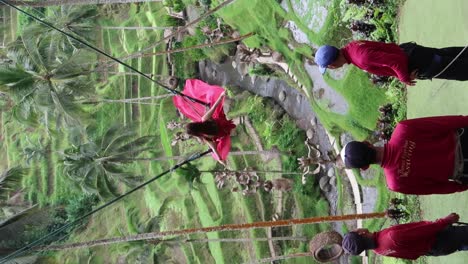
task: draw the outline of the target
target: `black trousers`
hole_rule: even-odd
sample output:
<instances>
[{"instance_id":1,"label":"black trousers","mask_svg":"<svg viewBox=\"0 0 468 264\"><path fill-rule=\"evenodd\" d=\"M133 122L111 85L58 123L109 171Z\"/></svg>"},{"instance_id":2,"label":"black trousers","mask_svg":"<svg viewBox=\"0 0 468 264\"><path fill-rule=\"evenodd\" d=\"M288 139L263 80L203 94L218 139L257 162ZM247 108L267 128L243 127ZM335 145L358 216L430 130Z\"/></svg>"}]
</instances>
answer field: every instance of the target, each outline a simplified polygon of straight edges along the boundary
<instances>
[{"instance_id":1,"label":"black trousers","mask_svg":"<svg viewBox=\"0 0 468 264\"><path fill-rule=\"evenodd\" d=\"M468 160L468 126L467 128L461 129L460 128L458 132L460 136L459 137L462 151L464 159L467 160ZM463 184L468 184L468 161L465 161L464 164L463 174L467 176L466 177L462 177L462 179L460 179Z\"/></svg>"},{"instance_id":2,"label":"black trousers","mask_svg":"<svg viewBox=\"0 0 468 264\"><path fill-rule=\"evenodd\" d=\"M431 256L441 256L451 254L457 251L461 251L468 250L468 226L464 225L459 226L449 226L444 229L437 234L436 240L432 248L426 255Z\"/></svg>"},{"instance_id":3,"label":"black trousers","mask_svg":"<svg viewBox=\"0 0 468 264\"><path fill-rule=\"evenodd\" d=\"M424 47L413 42L400 44L400 46L408 56L409 62L409 73L417 69L419 74L418 79L431 79L438 74L460 54L464 47L456 47L436 48ZM445 71L436 78L439 79L456 80L463 81L468 80L468 47Z\"/></svg>"}]
</instances>

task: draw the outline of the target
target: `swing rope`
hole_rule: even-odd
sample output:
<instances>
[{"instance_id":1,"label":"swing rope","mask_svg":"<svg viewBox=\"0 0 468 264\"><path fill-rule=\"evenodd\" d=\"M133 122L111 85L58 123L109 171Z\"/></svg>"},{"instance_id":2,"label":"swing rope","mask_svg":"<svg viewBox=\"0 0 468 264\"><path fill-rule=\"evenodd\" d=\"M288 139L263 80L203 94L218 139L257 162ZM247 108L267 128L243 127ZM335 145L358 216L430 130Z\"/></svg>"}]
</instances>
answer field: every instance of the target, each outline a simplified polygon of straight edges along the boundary
<instances>
[{"instance_id":1,"label":"swing rope","mask_svg":"<svg viewBox=\"0 0 468 264\"><path fill-rule=\"evenodd\" d=\"M0 264L12 260L17 257L27 252L36 247L42 243L64 231L69 228L78 224L83 220L88 217L105 208L121 200L127 196L144 187L165 175L176 170L182 166L199 158L211 152L211 149L201 153L194 154L185 160L177 164L171 168L143 183L129 191L111 200L91 211L80 217L74 221L69 223L30 243L17 250L1 259L0 260Z\"/></svg>"},{"instance_id":2,"label":"swing rope","mask_svg":"<svg viewBox=\"0 0 468 264\"><path fill-rule=\"evenodd\" d=\"M137 69L117 58L112 56L101 50L89 44L85 41L66 32L56 27L50 23L39 18L10 3L9 1L4 0L0 0L0 2L14 9L35 20L40 23L57 31L76 41L98 53L112 60L133 71L137 73L143 77L153 82L174 94L181 96L182 98L186 98L193 102L195 102L205 106L209 106L204 102L202 101L184 94L176 90L171 88L156 80L145 74Z\"/></svg>"}]
</instances>

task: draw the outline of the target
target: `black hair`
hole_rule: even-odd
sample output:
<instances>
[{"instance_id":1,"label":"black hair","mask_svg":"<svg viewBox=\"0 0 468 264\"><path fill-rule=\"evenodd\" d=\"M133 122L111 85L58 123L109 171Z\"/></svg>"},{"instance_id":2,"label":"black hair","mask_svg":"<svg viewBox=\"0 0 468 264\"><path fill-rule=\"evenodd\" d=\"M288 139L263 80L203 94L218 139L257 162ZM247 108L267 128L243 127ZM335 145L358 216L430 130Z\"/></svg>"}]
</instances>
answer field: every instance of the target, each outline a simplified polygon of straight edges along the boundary
<instances>
[{"instance_id":1,"label":"black hair","mask_svg":"<svg viewBox=\"0 0 468 264\"><path fill-rule=\"evenodd\" d=\"M377 163L377 153L375 149L364 142L352 141L347 144L344 155L345 155L344 161L347 168L365 168L372 164Z\"/></svg>"},{"instance_id":2,"label":"black hair","mask_svg":"<svg viewBox=\"0 0 468 264\"><path fill-rule=\"evenodd\" d=\"M372 249L376 247L376 245L374 239L366 236L361 235L356 232L350 232L344 236L342 243L342 248L348 253L352 255L357 255L361 254L364 250Z\"/></svg>"},{"instance_id":3,"label":"black hair","mask_svg":"<svg viewBox=\"0 0 468 264\"><path fill-rule=\"evenodd\" d=\"M205 135L211 136L215 136L218 134L219 130L218 126L217 126L216 122L215 122L211 120L207 120L209 121L199 122L192 122L186 125L186 130L189 135L198 136L198 137L202 137Z\"/></svg>"}]
</instances>

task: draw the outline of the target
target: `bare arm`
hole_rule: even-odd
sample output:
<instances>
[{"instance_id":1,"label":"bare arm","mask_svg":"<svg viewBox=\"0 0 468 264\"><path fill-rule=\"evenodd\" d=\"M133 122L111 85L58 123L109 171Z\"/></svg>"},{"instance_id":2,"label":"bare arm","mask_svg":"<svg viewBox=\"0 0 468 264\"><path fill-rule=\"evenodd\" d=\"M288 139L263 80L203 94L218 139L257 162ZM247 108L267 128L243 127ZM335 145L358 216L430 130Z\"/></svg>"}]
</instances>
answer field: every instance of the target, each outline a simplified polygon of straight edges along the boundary
<instances>
[{"instance_id":1,"label":"bare arm","mask_svg":"<svg viewBox=\"0 0 468 264\"><path fill-rule=\"evenodd\" d=\"M214 111L221 102L225 96L225 92L223 92L219 97L212 107L206 112L202 118L202 122L206 121L210 119L211 119L212 115Z\"/></svg>"},{"instance_id":2,"label":"bare arm","mask_svg":"<svg viewBox=\"0 0 468 264\"><path fill-rule=\"evenodd\" d=\"M212 151L217 157L218 162L225 166L226 166L226 163L225 162L221 160L220 156L216 148L216 144L212 141L208 139L203 138L203 141L208 144L208 145Z\"/></svg>"}]
</instances>

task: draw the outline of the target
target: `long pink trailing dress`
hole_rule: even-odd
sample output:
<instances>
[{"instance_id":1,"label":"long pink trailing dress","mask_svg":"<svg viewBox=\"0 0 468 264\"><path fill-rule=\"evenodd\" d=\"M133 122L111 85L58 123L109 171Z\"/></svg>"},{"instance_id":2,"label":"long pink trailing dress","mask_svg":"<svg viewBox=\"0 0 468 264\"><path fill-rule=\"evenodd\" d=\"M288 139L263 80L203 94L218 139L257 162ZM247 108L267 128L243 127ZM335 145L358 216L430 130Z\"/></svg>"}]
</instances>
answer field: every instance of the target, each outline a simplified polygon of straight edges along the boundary
<instances>
[{"instance_id":1,"label":"long pink trailing dress","mask_svg":"<svg viewBox=\"0 0 468 264\"><path fill-rule=\"evenodd\" d=\"M210 140L214 141L221 160L225 160L229 154L231 143L230 134L232 129L236 127L232 121L227 119L223 109L224 97L222 101L215 109L211 118L218 126L218 134ZM219 97L224 91L223 87L208 84L200 80L194 79L188 79L182 92L182 93L191 97L207 103L212 107ZM173 97L173 101L177 109L184 115L195 122L201 122L206 110L205 106L195 102L190 101L188 98L184 98L180 96ZM213 158L217 159L216 155L212 153Z\"/></svg>"}]
</instances>

